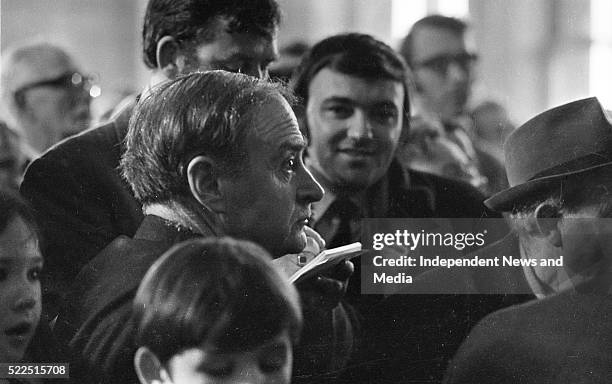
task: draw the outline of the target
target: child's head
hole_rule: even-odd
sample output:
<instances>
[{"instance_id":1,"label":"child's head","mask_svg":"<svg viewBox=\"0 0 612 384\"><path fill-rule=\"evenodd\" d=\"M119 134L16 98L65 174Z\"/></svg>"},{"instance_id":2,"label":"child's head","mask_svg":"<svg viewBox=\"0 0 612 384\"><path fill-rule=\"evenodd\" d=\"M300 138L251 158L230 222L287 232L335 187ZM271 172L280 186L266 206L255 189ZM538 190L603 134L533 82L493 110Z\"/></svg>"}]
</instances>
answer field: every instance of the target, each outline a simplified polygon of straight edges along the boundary
<instances>
[{"instance_id":1,"label":"child's head","mask_svg":"<svg viewBox=\"0 0 612 384\"><path fill-rule=\"evenodd\" d=\"M38 233L33 216L28 206L17 196L9 192L0 190L0 363L16 362L22 359L29 343L36 330L41 314L41 287L39 277L42 268L43 260L38 243Z\"/></svg>"},{"instance_id":2,"label":"child's head","mask_svg":"<svg viewBox=\"0 0 612 384\"><path fill-rule=\"evenodd\" d=\"M247 382L288 383L291 375L292 347L298 337L302 320L297 291L273 266L269 254L256 244L227 238L213 239L194 240L177 245L164 254L149 270L141 283L134 302L134 319L137 330L136 338L139 349L135 357L136 370L142 383L166 382L171 383Z\"/></svg>"}]
</instances>

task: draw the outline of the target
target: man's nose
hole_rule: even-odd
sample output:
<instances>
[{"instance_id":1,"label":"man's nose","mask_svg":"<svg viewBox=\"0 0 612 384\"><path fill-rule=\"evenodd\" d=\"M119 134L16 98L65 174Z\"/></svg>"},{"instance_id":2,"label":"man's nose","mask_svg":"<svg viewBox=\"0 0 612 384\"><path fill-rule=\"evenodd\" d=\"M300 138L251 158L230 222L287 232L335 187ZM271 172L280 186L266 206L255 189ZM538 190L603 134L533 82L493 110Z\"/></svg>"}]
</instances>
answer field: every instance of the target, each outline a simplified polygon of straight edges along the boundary
<instances>
[{"instance_id":1,"label":"man's nose","mask_svg":"<svg viewBox=\"0 0 612 384\"><path fill-rule=\"evenodd\" d=\"M373 138L373 128L370 119L365 111L358 109L348 121L349 126L347 132L347 137L354 139Z\"/></svg>"},{"instance_id":2,"label":"man's nose","mask_svg":"<svg viewBox=\"0 0 612 384\"><path fill-rule=\"evenodd\" d=\"M299 184L297 190L297 198L299 202L306 203L310 203L318 201L323 197L324 191L320 184L316 180L312 175L308 169L303 168L303 172L300 172L299 178Z\"/></svg>"}]
</instances>

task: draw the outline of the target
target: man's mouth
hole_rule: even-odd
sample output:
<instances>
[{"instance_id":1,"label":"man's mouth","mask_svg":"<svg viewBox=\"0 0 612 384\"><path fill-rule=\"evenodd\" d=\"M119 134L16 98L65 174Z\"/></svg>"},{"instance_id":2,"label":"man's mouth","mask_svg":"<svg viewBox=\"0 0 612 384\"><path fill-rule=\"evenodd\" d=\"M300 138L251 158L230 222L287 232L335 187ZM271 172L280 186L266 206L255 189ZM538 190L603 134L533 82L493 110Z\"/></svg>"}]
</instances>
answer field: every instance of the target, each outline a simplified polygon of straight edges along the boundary
<instances>
[{"instance_id":1,"label":"man's mouth","mask_svg":"<svg viewBox=\"0 0 612 384\"><path fill-rule=\"evenodd\" d=\"M373 148L339 148L337 152L342 153L350 156L361 157L374 156L378 152Z\"/></svg>"},{"instance_id":2,"label":"man's mouth","mask_svg":"<svg viewBox=\"0 0 612 384\"><path fill-rule=\"evenodd\" d=\"M310 221L310 217L301 217L301 218L297 220L297 224L302 225L308 225Z\"/></svg>"}]
</instances>

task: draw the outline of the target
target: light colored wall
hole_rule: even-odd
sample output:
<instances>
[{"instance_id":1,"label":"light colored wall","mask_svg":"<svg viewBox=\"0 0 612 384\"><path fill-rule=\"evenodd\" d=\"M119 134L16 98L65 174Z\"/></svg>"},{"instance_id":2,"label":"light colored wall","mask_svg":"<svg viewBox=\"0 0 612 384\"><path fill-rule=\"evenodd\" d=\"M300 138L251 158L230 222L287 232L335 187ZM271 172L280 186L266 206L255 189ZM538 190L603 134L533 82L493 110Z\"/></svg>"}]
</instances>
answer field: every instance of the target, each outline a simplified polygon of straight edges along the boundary
<instances>
[{"instance_id":1,"label":"light colored wall","mask_svg":"<svg viewBox=\"0 0 612 384\"><path fill-rule=\"evenodd\" d=\"M471 19L481 57L479 70L480 78L479 92L481 97L489 96L500 100L510 111L516 122L520 124L536 114L550 107L579 98L588 96L589 12L589 1L585 0L485 0L470 0Z\"/></svg>"},{"instance_id":2,"label":"light colored wall","mask_svg":"<svg viewBox=\"0 0 612 384\"><path fill-rule=\"evenodd\" d=\"M589 0L470 0L470 19L481 58L478 73L477 96L481 98L495 98L507 106L514 120L519 123L550 106L588 95L588 56ZM85 70L99 73L104 91L125 87L137 90L147 81L148 73L141 61L141 40L140 33L146 0L0 0L0 43L2 48L21 39L42 36L58 42L73 52ZM279 35L280 46L300 39L311 44L332 34L351 31L369 33L391 44L391 24L392 0L278 0L285 16ZM430 9L439 2L429 0Z\"/></svg>"},{"instance_id":3,"label":"light colored wall","mask_svg":"<svg viewBox=\"0 0 612 384\"><path fill-rule=\"evenodd\" d=\"M356 31L371 34L387 42L391 40L391 0L310 0L306 1L292 0L279 0L284 16L279 36L279 44L283 45L298 40L306 41L311 44L331 35L339 33Z\"/></svg>"}]
</instances>

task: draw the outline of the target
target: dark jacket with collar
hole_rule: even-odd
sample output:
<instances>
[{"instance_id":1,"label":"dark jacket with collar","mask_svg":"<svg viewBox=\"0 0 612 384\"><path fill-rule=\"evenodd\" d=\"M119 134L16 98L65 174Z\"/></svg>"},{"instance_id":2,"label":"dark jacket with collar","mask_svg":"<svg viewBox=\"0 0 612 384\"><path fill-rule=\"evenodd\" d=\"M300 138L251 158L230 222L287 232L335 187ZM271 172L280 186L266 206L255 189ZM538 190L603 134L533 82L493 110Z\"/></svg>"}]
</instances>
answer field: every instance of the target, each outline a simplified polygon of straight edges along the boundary
<instances>
[{"instance_id":1,"label":"dark jacket with collar","mask_svg":"<svg viewBox=\"0 0 612 384\"><path fill-rule=\"evenodd\" d=\"M22 194L33 206L42 231L46 273L44 281L46 305L53 312L71 282L85 264L119 235L133 236L143 218L141 206L134 198L130 188L120 175L118 168L123 148L123 142L128 130L128 122L134 105L132 103L119 113L112 121L65 140L53 147L29 165L20 189Z\"/></svg>"},{"instance_id":2,"label":"dark jacket with collar","mask_svg":"<svg viewBox=\"0 0 612 384\"><path fill-rule=\"evenodd\" d=\"M356 272L351 279L347 301L352 304L361 320L360 341L359 347L343 377L343 383L395 383L400 382L421 383L433 383L441 381L448 361L453 355L474 324L488 313L525 300L525 297L491 295L487 296L453 295L393 295L386 297L378 295L361 295L360 290L360 273ZM405 171L396 163L391 163L387 177L389 183L388 212L374 217L399 218L500 218L498 214L490 211L483 204L484 196L468 184L425 173L410 170Z\"/></svg>"},{"instance_id":3,"label":"dark jacket with collar","mask_svg":"<svg viewBox=\"0 0 612 384\"><path fill-rule=\"evenodd\" d=\"M487 383L564 384L587 383L592 384L609 383L612 376L612 296L608 293L582 292L582 286L576 291L566 291L540 300L536 300L493 313L480 322L469 335L450 365L445 382L450 384L469 383L483 384Z\"/></svg>"},{"instance_id":4,"label":"dark jacket with collar","mask_svg":"<svg viewBox=\"0 0 612 384\"><path fill-rule=\"evenodd\" d=\"M499 215L486 208L483 203L484 197L478 190L465 183L422 172L411 170L405 170L396 162L392 162L386 176L389 181L389 206L387 218L426 218L430 217L449 218L499 217Z\"/></svg>"},{"instance_id":5,"label":"dark jacket with collar","mask_svg":"<svg viewBox=\"0 0 612 384\"><path fill-rule=\"evenodd\" d=\"M65 305L60 313L54 329L55 335L69 344L69 352L71 356L71 377L74 382L99 382L132 383L137 382L132 363L134 350L134 325L130 323L132 300L143 277L154 261L174 244L196 236L193 232L178 229L162 219L155 216L147 216L133 238L119 236L85 266L74 280L65 301Z\"/></svg>"},{"instance_id":6,"label":"dark jacket with collar","mask_svg":"<svg viewBox=\"0 0 612 384\"><path fill-rule=\"evenodd\" d=\"M76 382L131 383L137 382L133 367L133 356L136 349L134 343L134 325L130 323L132 301L142 278L156 259L174 244L200 235L180 228L156 216L146 216L133 239L123 235L116 239L86 265L74 280L66 300L66 307L60 313L55 330L57 337L68 342L71 356L71 375ZM352 346L352 326L342 304L332 310L320 311L316 313L305 312L301 342L294 350L294 361L293 382L317 382L334 377L333 373L345 365ZM203 236L215 236L211 232Z\"/></svg>"},{"instance_id":7,"label":"dark jacket with collar","mask_svg":"<svg viewBox=\"0 0 612 384\"><path fill-rule=\"evenodd\" d=\"M449 268L439 267L424 273L414 279L412 289L414 293L405 295L393 295L386 298L378 308L379 312L389 314L387 318L381 321L371 337L381 359L388 359L382 366L374 366L373 371L386 378L388 382L433 383L441 381L448 364L472 329L482 318L498 310L535 299L520 267L507 267ZM518 238L513 234L509 234L502 239L465 257L469 258L475 254L487 259L509 255L520 257ZM388 367L398 367L392 370Z\"/></svg>"}]
</instances>

